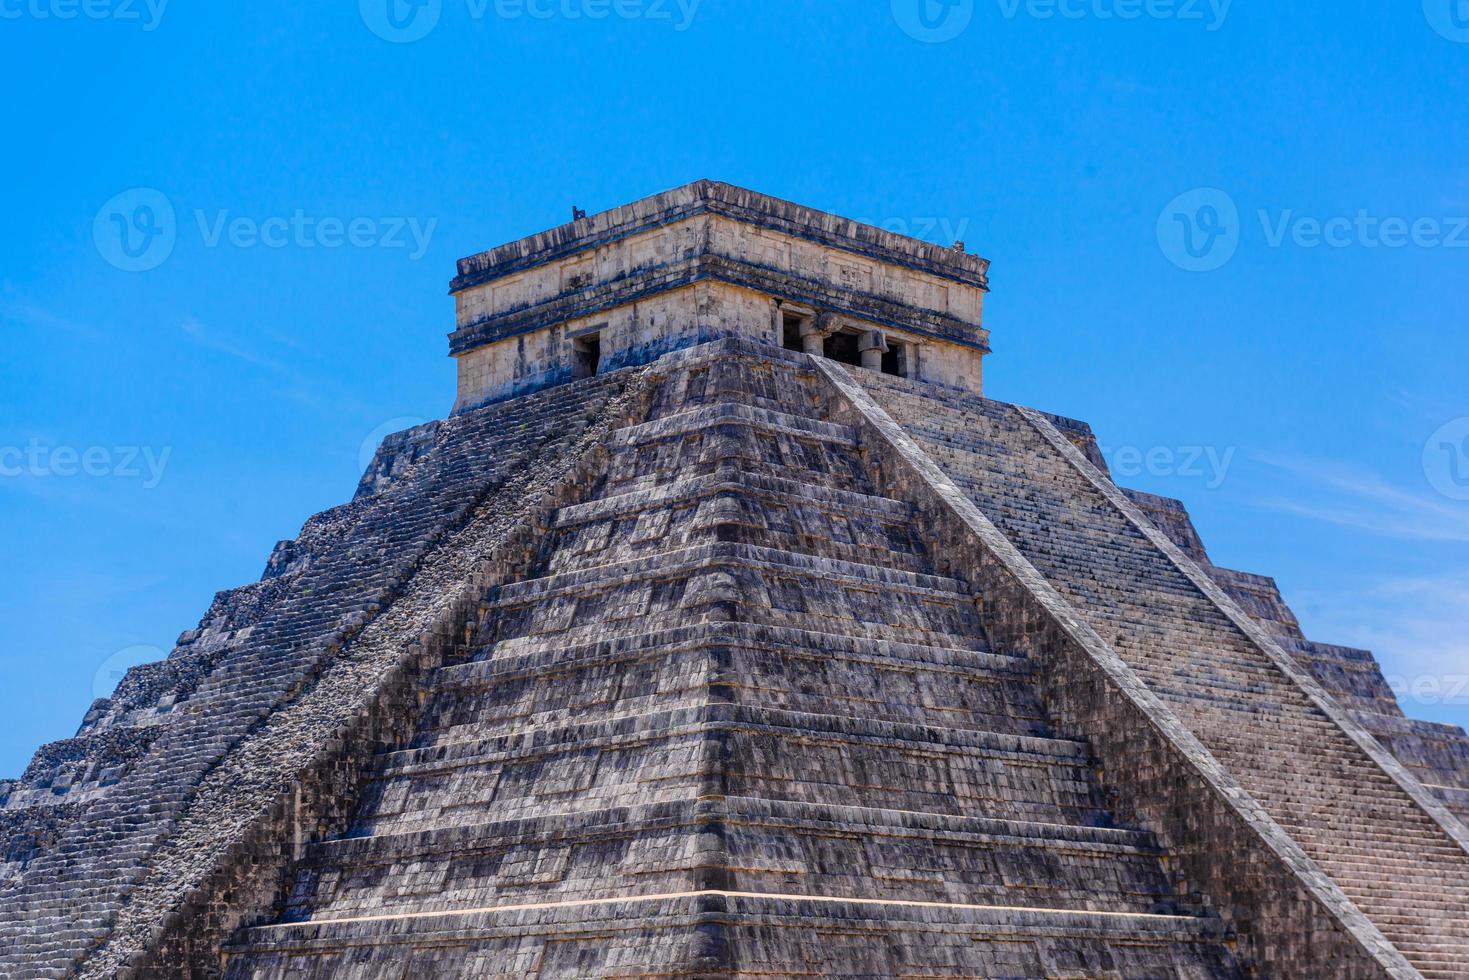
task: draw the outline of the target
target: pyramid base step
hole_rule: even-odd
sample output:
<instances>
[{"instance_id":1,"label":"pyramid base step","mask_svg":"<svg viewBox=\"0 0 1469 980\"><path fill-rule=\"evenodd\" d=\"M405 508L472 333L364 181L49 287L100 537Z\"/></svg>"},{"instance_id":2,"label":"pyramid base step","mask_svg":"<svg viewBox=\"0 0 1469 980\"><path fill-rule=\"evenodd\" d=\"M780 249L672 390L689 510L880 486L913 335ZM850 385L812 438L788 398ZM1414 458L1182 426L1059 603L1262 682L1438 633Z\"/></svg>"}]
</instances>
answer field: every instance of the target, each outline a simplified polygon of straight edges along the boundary
<instances>
[{"instance_id":1,"label":"pyramid base step","mask_svg":"<svg viewBox=\"0 0 1469 980\"><path fill-rule=\"evenodd\" d=\"M812 976L853 978L1177 976L1206 980L1240 976L1220 926L1213 920L1168 916L861 901L713 892L625 900L463 911L457 914L369 918L275 926L252 930L226 952L227 980L301 980L419 976L494 978L571 978Z\"/></svg>"}]
</instances>

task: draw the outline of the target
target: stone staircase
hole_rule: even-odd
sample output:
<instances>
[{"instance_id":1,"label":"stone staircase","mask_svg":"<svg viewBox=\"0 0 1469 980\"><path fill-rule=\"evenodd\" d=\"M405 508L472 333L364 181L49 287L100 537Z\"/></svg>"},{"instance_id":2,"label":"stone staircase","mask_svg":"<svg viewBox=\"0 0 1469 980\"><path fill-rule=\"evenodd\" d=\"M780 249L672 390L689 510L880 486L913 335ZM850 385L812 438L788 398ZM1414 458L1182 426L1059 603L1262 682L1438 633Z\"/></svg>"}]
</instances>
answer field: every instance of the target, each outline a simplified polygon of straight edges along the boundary
<instances>
[{"instance_id":1,"label":"stone staircase","mask_svg":"<svg viewBox=\"0 0 1469 980\"><path fill-rule=\"evenodd\" d=\"M293 557L259 583L221 594L198 629L185 634L169 660L131 670L112 697L95 703L76 738L41 749L23 779L8 786L0 805L0 842L8 859L0 875L0 976L65 977L88 971L107 976L149 942L191 889L197 889L248 826L256 826L299 777L298 769L357 707L347 700L325 705L291 741L274 741L255 756L247 752L269 718L282 716L318 687L346 644L397 631L384 645L402 649L432 622L444 587L429 584L415 597L413 584L435 576L464 578L477 559L448 545L459 534L481 541L522 502L497 496L539 460L555 460L627 382L630 371L575 388L554 389L431 425L436 449L415 466L384 464L371 494L309 520L300 538L277 549ZM204 803L213 781L224 803Z\"/></svg>"},{"instance_id":2,"label":"stone staircase","mask_svg":"<svg viewBox=\"0 0 1469 980\"><path fill-rule=\"evenodd\" d=\"M1182 502L1124 488L1127 497L1243 609L1361 725L1459 819L1469 824L1469 735L1460 727L1408 718L1373 652L1309 640L1272 578L1214 566Z\"/></svg>"},{"instance_id":3,"label":"stone staircase","mask_svg":"<svg viewBox=\"0 0 1469 980\"><path fill-rule=\"evenodd\" d=\"M608 465L583 500L558 510L529 575L484 596L466 656L437 670L424 685L417 732L379 751L350 834L305 849L279 921L244 931L225 952L231 980L425 976L521 977L764 976L923 977L1233 977L1239 974L1220 922L1173 887L1159 843L1141 830L1115 826L1085 743L1052 729L1031 661L989 645L979 595L945 571L918 535L911 505L882 495L854 431L827 421L826 394L802 359L693 351L666 359L647 419L613 434Z\"/></svg>"},{"instance_id":4,"label":"stone staircase","mask_svg":"<svg viewBox=\"0 0 1469 980\"><path fill-rule=\"evenodd\" d=\"M1469 856L1458 842L1295 681L1108 498L1015 407L866 372L853 374L1037 569L1077 610L1410 961L1428 978L1469 976Z\"/></svg>"}]
</instances>

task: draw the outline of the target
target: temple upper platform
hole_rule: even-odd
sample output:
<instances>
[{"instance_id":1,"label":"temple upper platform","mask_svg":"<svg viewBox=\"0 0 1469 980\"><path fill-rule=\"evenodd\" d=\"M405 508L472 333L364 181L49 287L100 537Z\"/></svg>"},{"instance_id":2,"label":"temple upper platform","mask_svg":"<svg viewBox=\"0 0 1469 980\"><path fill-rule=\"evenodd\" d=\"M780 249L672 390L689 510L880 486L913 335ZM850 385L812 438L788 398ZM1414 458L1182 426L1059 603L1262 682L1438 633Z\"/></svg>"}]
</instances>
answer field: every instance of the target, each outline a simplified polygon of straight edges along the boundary
<instances>
[{"instance_id":1,"label":"temple upper platform","mask_svg":"<svg viewBox=\"0 0 1469 980\"><path fill-rule=\"evenodd\" d=\"M955 245L937 245L721 182L702 180L462 259L450 289L456 301L456 329L450 336L450 353L458 362L456 412L613 369L648 362L672 350L722 338L744 338L806 351L920 381L982 394L984 357L990 350L982 316L989 262Z\"/></svg>"}]
</instances>

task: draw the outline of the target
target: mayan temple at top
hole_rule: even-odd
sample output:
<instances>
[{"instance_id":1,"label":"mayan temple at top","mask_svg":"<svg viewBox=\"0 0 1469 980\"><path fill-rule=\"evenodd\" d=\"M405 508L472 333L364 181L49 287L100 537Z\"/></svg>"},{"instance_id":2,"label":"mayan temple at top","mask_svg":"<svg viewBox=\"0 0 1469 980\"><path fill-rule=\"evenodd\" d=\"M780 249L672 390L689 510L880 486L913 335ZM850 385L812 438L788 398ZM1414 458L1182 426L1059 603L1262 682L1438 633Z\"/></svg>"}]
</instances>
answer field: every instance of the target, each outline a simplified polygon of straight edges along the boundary
<instances>
[{"instance_id":1,"label":"mayan temple at top","mask_svg":"<svg viewBox=\"0 0 1469 980\"><path fill-rule=\"evenodd\" d=\"M1405 718L1370 653L1307 640L1270 578L1213 566L1181 503L1116 487L1087 425L983 397L985 260L720 183L699 182L462 260L453 283L458 394L450 417L386 439L351 502L315 517L273 552L261 581L222 593L166 661L130 671L111 698L94 703L74 738L42 748L23 777L0 786L0 974L6 977L371 978L837 977L850 978L1445 978L1469 975L1469 740L1461 730Z\"/></svg>"}]
</instances>

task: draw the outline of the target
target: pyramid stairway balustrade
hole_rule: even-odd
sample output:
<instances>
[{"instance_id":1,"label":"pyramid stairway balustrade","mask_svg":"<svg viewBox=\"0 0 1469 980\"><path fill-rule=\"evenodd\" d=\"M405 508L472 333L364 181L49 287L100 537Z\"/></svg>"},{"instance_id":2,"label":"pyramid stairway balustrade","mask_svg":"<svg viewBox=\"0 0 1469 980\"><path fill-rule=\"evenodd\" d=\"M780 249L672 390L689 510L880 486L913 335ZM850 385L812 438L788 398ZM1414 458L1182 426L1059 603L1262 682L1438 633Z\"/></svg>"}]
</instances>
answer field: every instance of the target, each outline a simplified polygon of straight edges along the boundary
<instances>
[{"instance_id":1,"label":"pyramid stairway balustrade","mask_svg":"<svg viewBox=\"0 0 1469 980\"><path fill-rule=\"evenodd\" d=\"M355 959L460 971L480 956L536 965L523 976L643 976L658 966L672 975L1085 975L1235 976L1222 928L1169 881L1163 852L1148 833L1115 826L1085 743L1053 730L1028 659L990 646L974 590L938 569L916 530L912 505L880 494L854 430L822 420L819 379L797 358L689 356L661 382L649 418L614 434L605 472L583 501L560 509L530 574L485 596L470 655L432 677L417 733L381 754L351 834L309 849L281 923L249 932L229 956L230 977L325 976ZM578 938L608 911L622 909L620 929L642 929L644 949L612 937L593 949ZM676 951L680 917L691 903L707 916ZM505 932L504 922L528 915L537 926Z\"/></svg>"}]
</instances>

